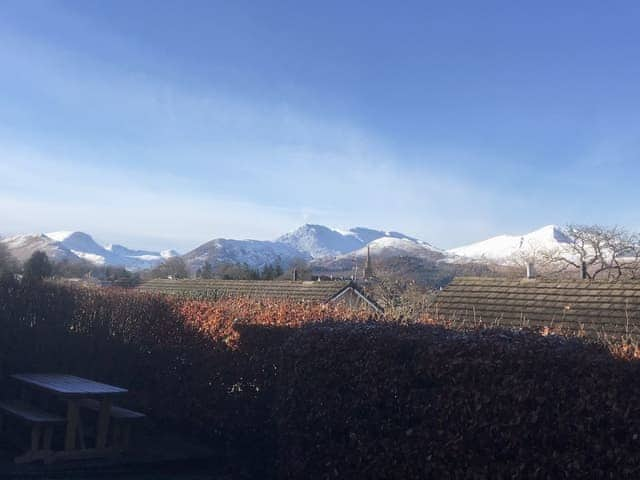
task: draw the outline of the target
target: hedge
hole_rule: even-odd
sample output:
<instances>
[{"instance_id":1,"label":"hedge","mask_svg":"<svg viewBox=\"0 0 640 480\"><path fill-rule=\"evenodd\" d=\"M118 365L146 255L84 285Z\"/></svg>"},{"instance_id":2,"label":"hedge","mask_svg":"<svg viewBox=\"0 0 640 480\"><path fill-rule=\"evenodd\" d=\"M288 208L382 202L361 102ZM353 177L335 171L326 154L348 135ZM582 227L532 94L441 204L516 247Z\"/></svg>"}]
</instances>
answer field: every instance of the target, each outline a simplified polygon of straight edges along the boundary
<instances>
[{"instance_id":1,"label":"hedge","mask_svg":"<svg viewBox=\"0 0 640 480\"><path fill-rule=\"evenodd\" d=\"M179 429L225 450L233 477L290 478L633 478L640 472L640 371L638 361L616 358L605 346L571 338L495 330L457 331L430 324L401 325L321 305L245 301L191 302L118 290L72 288L57 284L24 285L14 283L0 285L0 371L3 377L16 371L64 371L126 386L131 390L130 405L143 410L164 428Z\"/></svg>"}]
</instances>

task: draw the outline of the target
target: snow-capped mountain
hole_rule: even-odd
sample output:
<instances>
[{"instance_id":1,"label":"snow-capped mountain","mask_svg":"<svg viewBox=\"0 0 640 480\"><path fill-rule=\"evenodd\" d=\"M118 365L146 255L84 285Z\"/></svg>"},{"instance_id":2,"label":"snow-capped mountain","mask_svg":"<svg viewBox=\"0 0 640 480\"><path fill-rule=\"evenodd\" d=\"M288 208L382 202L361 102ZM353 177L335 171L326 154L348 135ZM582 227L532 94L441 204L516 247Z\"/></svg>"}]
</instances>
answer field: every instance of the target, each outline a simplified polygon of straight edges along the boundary
<instances>
[{"instance_id":1,"label":"snow-capped mountain","mask_svg":"<svg viewBox=\"0 0 640 480\"><path fill-rule=\"evenodd\" d=\"M37 251L43 251L52 261L78 261L79 259L75 254L55 240L43 234L27 234L23 235L18 235L0 239L0 242L4 243L10 252L18 261L23 262L27 260L31 255Z\"/></svg>"},{"instance_id":2,"label":"snow-capped mountain","mask_svg":"<svg viewBox=\"0 0 640 480\"><path fill-rule=\"evenodd\" d=\"M442 257L441 252L427 243L397 232L390 232L359 227L346 230L333 229L325 226L307 224L272 241L215 239L201 245L182 257L193 272L209 261L213 266L226 263L245 264L253 268L261 268L269 264L280 263L284 268L296 259L326 261L333 259L360 257L365 256L369 245L373 257L415 256L427 257L436 253ZM86 261L96 265L125 267L130 270L141 270L155 267L166 259L178 255L174 250L168 250L160 252L132 249L116 244L103 245L97 242L87 233L76 231L58 231L45 234L29 235L20 235L0 240L6 244L13 255L23 262L38 250L42 250L54 261Z\"/></svg>"},{"instance_id":3,"label":"snow-capped mountain","mask_svg":"<svg viewBox=\"0 0 640 480\"><path fill-rule=\"evenodd\" d=\"M315 259L327 257L335 257L354 252L379 239L387 239L408 240L412 242L419 242L416 240L397 232L388 232L360 227L353 228L345 231L331 228L321 225L305 224L299 228L278 238L277 242L286 244L306 254Z\"/></svg>"},{"instance_id":4,"label":"snow-capped mountain","mask_svg":"<svg viewBox=\"0 0 640 480\"><path fill-rule=\"evenodd\" d=\"M59 231L45 234L48 237L54 240L80 258L97 265L111 265L116 260L116 256L99 244L89 235L83 232Z\"/></svg>"},{"instance_id":5,"label":"snow-capped mountain","mask_svg":"<svg viewBox=\"0 0 640 480\"><path fill-rule=\"evenodd\" d=\"M158 252L143 250L133 250L118 244L110 244L105 246L105 249L111 251L112 253L121 257L128 257L138 259L144 261L158 261L181 255L175 250L169 249Z\"/></svg>"},{"instance_id":6,"label":"snow-capped mountain","mask_svg":"<svg viewBox=\"0 0 640 480\"><path fill-rule=\"evenodd\" d=\"M426 242L408 237L397 237L385 236L372 241L365 246L347 255L358 257L365 257L369 251L372 257L382 257L386 258L394 256L404 256L427 257L431 258L443 256L443 252Z\"/></svg>"},{"instance_id":7,"label":"snow-capped mountain","mask_svg":"<svg viewBox=\"0 0 640 480\"><path fill-rule=\"evenodd\" d=\"M340 255L360 248L364 243L358 236L350 231L344 232L319 225L305 224L294 231L286 234L278 238L276 242L288 245L298 251L307 253L310 257L315 258Z\"/></svg>"},{"instance_id":8,"label":"snow-capped mountain","mask_svg":"<svg viewBox=\"0 0 640 480\"><path fill-rule=\"evenodd\" d=\"M284 268L295 259L309 260L310 256L285 243L268 241L220 239L214 239L185 254L183 257L190 269L194 271L203 266L205 262L209 262L212 266L228 263L241 264L245 263L252 268L261 268L269 264L280 263Z\"/></svg>"},{"instance_id":9,"label":"snow-capped mountain","mask_svg":"<svg viewBox=\"0 0 640 480\"><path fill-rule=\"evenodd\" d=\"M354 268L354 261L364 268L366 255L370 252L375 269L384 265L389 266L389 262L394 262L395 260L411 258L421 261L438 261L445 258L445 253L425 242L399 234L395 236L384 236L369 242L364 246L351 252L337 256L317 258L312 261L314 265L328 272L333 271L343 272Z\"/></svg>"},{"instance_id":10,"label":"snow-capped mountain","mask_svg":"<svg viewBox=\"0 0 640 480\"><path fill-rule=\"evenodd\" d=\"M391 256L414 255L421 256L428 252L432 254L437 251L430 245L397 232L387 232L360 227L354 228L344 231L320 225L306 224L292 232L285 234L273 241L215 239L198 247L183 257L191 270L195 271L207 262L214 266L226 263L244 263L253 268L261 268L269 264L280 263L284 268L296 259L311 260L319 264L328 265L333 261L348 258L350 262L354 256L366 256L366 246L370 245L372 256Z\"/></svg>"},{"instance_id":11,"label":"snow-capped mountain","mask_svg":"<svg viewBox=\"0 0 640 480\"><path fill-rule=\"evenodd\" d=\"M79 262L83 260L99 266L118 266L133 270L152 268L171 256L179 255L174 251L170 250L162 252L155 252L129 249L120 245L113 245L103 246L99 244L89 235L83 232L62 231L44 234L18 235L0 240L19 261L25 261L36 251L44 251L52 261L64 261Z\"/></svg>"},{"instance_id":12,"label":"snow-capped mountain","mask_svg":"<svg viewBox=\"0 0 640 480\"><path fill-rule=\"evenodd\" d=\"M572 241L569 235L560 228L554 225L548 225L530 233L522 235L501 235L469 245L448 250L447 253L462 260L466 259L504 263L534 257L543 253L567 251Z\"/></svg>"}]
</instances>

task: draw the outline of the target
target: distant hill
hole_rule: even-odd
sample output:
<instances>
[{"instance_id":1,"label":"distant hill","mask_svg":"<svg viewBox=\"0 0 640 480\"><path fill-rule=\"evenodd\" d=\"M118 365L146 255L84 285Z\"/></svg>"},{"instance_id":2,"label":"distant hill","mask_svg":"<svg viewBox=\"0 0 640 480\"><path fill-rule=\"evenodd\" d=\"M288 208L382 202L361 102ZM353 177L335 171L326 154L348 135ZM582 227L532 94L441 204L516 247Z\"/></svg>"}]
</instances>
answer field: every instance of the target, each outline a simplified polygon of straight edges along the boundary
<instances>
[{"instance_id":1,"label":"distant hill","mask_svg":"<svg viewBox=\"0 0 640 480\"><path fill-rule=\"evenodd\" d=\"M572 241L569 235L560 228L554 225L548 225L532 232L521 235L502 235L461 247L448 250L447 254L460 261L468 260L507 263L520 259L534 256L541 252L549 252L566 251Z\"/></svg>"},{"instance_id":2,"label":"distant hill","mask_svg":"<svg viewBox=\"0 0 640 480\"><path fill-rule=\"evenodd\" d=\"M159 252L140 250L132 250L120 245L111 245L103 246L99 244L89 235L83 232L60 231L43 234L35 234L19 235L1 239L0 241L6 245L12 255L22 262L26 260L36 251L43 251L55 262L63 261L76 262L86 261L94 265L123 267L133 271L152 268L163 262L167 258L178 255L176 251L170 250Z\"/></svg>"},{"instance_id":3,"label":"distant hill","mask_svg":"<svg viewBox=\"0 0 640 480\"><path fill-rule=\"evenodd\" d=\"M356 250L371 241L384 236L384 232L361 228L344 231L339 230L320 225L305 224L294 231L281 236L275 241L288 245L300 252L305 252L310 258L320 258L330 256L336 256Z\"/></svg>"},{"instance_id":4,"label":"distant hill","mask_svg":"<svg viewBox=\"0 0 640 480\"><path fill-rule=\"evenodd\" d=\"M193 272L208 262L214 267L223 264L246 264L252 268L262 268L267 265L279 263L284 268L296 259L310 260L311 256L288 245L280 242L249 240L215 239L201 245L183 256L184 260Z\"/></svg>"},{"instance_id":5,"label":"distant hill","mask_svg":"<svg viewBox=\"0 0 640 480\"><path fill-rule=\"evenodd\" d=\"M567 249L572 240L560 227L550 225L523 235L502 235L454 249L442 250L425 241L397 232L357 227L343 230L315 224L306 224L293 231L285 234L272 241L217 238L204 243L182 256L193 273L207 261L214 267L225 264L245 264L254 270L278 263L284 268L297 260L309 261L314 271L330 274L336 273L351 274L356 262L362 270L368 250L375 265L385 265L400 275L402 265L419 277L421 268L431 271L435 268L445 269L445 264L462 264L466 263L507 265L538 252ZM132 249L122 245L112 244L103 245L97 242L87 233L76 231L61 231L44 234L19 235L2 239L14 256L23 262L37 250L42 250L54 261L86 261L96 265L120 266L133 271L152 268L178 253L172 250L154 251Z\"/></svg>"},{"instance_id":6,"label":"distant hill","mask_svg":"<svg viewBox=\"0 0 640 480\"><path fill-rule=\"evenodd\" d=\"M394 245L401 249L411 244L415 245L420 244L427 246L427 242L422 242L398 232L390 232L359 227L346 230L333 229L322 225L305 224L294 231L280 237L275 241L289 245L301 252L307 253L310 257L315 259L329 257L336 257L358 251L371 244L377 253L382 253L382 246L387 244L390 248Z\"/></svg>"},{"instance_id":7,"label":"distant hill","mask_svg":"<svg viewBox=\"0 0 640 480\"><path fill-rule=\"evenodd\" d=\"M362 257L366 252L366 246L371 245L373 255L405 255L411 252L419 256L437 251L430 245L397 232L388 232L360 227L344 230L330 228L322 225L306 224L292 232L282 235L274 241L215 239L208 242L187 253L183 257L192 271L198 270L207 260L213 266L231 263L245 263L252 268L261 268L269 264L280 263L284 268L295 260L313 261L326 267L335 261L340 262L346 258L350 261L353 256Z\"/></svg>"}]
</instances>

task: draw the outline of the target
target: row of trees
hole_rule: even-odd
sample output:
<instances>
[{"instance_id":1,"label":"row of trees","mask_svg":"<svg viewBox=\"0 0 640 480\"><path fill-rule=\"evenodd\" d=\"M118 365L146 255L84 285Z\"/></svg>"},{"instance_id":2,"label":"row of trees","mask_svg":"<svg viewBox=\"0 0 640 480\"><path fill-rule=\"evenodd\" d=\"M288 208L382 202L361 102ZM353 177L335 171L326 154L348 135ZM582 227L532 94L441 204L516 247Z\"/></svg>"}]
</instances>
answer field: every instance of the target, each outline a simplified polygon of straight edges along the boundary
<instances>
[{"instance_id":1,"label":"row of trees","mask_svg":"<svg viewBox=\"0 0 640 480\"><path fill-rule=\"evenodd\" d=\"M46 253L42 251L35 251L21 267L18 262L10 253L6 246L0 242L0 278L14 278L16 274L20 274L25 282L37 282L49 277L70 278L90 278L100 281L104 281L110 284L126 287L137 285L140 281L140 276L121 267L105 266L97 266L86 261L72 262L65 260L58 262L51 262Z\"/></svg>"},{"instance_id":2,"label":"row of trees","mask_svg":"<svg viewBox=\"0 0 640 480\"><path fill-rule=\"evenodd\" d=\"M24 281L32 282L41 280L48 277L52 276L53 272L53 266L44 252L38 251L33 254L24 264L21 269L16 259L11 254L5 244L0 243L0 278L5 279L9 278L13 279L17 273L21 273Z\"/></svg>"},{"instance_id":3,"label":"row of trees","mask_svg":"<svg viewBox=\"0 0 640 480\"><path fill-rule=\"evenodd\" d=\"M298 279L311 279L311 269L307 263L301 260L292 262L287 269L283 268L280 262L271 263L259 268L253 268L246 264L225 263L214 266L207 261L195 271L195 277L202 279L249 280L262 280L289 279L293 277L294 269ZM143 279L160 278L167 278L182 279L190 277L190 271L184 260L180 257L172 257L157 267L143 274Z\"/></svg>"},{"instance_id":4,"label":"row of trees","mask_svg":"<svg viewBox=\"0 0 640 480\"><path fill-rule=\"evenodd\" d=\"M154 278L170 278L181 279L190 277L190 271L185 261L180 257L172 257L153 269L140 274L131 272L121 267L103 266L97 266L85 261L73 262L66 260L52 263L45 252L37 251L21 266L4 244L0 243L0 277L13 276L20 273L26 281L39 280L50 277L71 278L90 278L121 286L133 286L144 280ZM252 268L246 264L224 264L213 267L211 263L207 262L196 271L196 278L211 279L273 280L280 278L292 278L294 268L299 279L311 278L311 270L306 262L296 261L286 271L279 262L268 264L261 268Z\"/></svg>"},{"instance_id":5,"label":"row of trees","mask_svg":"<svg viewBox=\"0 0 640 480\"><path fill-rule=\"evenodd\" d=\"M293 271L295 270L298 279L311 279L311 270L308 264L303 261L294 261L287 269L283 268L280 262L269 263L261 268L253 268L245 263L239 264L227 263L219 265L214 268L208 261L196 271L196 278L209 279L216 278L230 280L264 280L289 279L293 277Z\"/></svg>"}]
</instances>

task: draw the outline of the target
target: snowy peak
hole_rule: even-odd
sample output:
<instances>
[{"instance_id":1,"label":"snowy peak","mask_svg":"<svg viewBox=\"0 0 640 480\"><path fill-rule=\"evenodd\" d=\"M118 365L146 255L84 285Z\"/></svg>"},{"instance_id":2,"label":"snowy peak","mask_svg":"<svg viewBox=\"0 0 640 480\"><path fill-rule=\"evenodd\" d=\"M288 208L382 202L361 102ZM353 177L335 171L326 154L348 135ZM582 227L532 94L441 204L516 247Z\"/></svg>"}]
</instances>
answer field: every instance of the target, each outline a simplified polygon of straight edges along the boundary
<instances>
[{"instance_id":1,"label":"snowy peak","mask_svg":"<svg viewBox=\"0 0 640 480\"><path fill-rule=\"evenodd\" d=\"M555 225L548 225L544 227L529 234L530 237L534 238L538 237L542 241L550 242L554 241L563 244L572 243L571 237L561 228Z\"/></svg>"},{"instance_id":2,"label":"snowy peak","mask_svg":"<svg viewBox=\"0 0 640 480\"><path fill-rule=\"evenodd\" d=\"M12 255L21 262L26 261L31 255L37 251L45 252L49 258L55 261L72 260L79 260L75 254L61 244L44 234L24 234L1 239L0 242L5 244Z\"/></svg>"},{"instance_id":3,"label":"snowy peak","mask_svg":"<svg viewBox=\"0 0 640 480\"><path fill-rule=\"evenodd\" d=\"M356 227L348 230L345 234L347 235L351 235L358 239L362 244L367 244L380 238L385 236L400 235L395 232L384 232L379 230L375 230L362 227Z\"/></svg>"},{"instance_id":4,"label":"snowy peak","mask_svg":"<svg viewBox=\"0 0 640 480\"><path fill-rule=\"evenodd\" d=\"M398 232L358 227L342 230L315 224L305 224L294 231L283 235L274 241L242 240L218 238L205 243L183 256L184 260L194 272L207 261L213 265L228 264L246 264L253 268L262 268L267 265L277 263L285 267L295 260L333 259L365 255L368 245L373 256L429 256L435 253L442 257L442 252L427 243ZM154 267L171 257L180 256L175 250L155 251L132 249L120 244L102 244L83 231L56 231L45 234L24 235L2 240L17 258L24 261L36 250L44 250L53 260L84 261L103 266L119 266L132 270L140 270Z\"/></svg>"},{"instance_id":5,"label":"snowy peak","mask_svg":"<svg viewBox=\"0 0 640 480\"><path fill-rule=\"evenodd\" d=\"M352 251L362 246L363 241L350 231L344 232L320 225L306 224L299 228L278 238L276 242L288 245L293 248L299 251L307 254L313 258L338 255Z\"/></svg>"},{"instance_id":6,"label":"snowy peak","mask_svg":"<svg viewBox=\"0 0 640 480\"><path fill-rule=\"evenodd\" d=\"M77 232L57 232L47 233L46 236L60 243L65 247L72 251L81 253L79 256L87 256L91 255L103 257L109 253L104 247L100 245L89 235L83 232L75 231Z\"/></svg>"},{"instance_id":7,"label":"snowy peak","mask_svg":"<svg viewBox=\"0 0 640 480\"><path fill-rule=\"evenodd\" d=\"M419 240L404 236L384 236L371 241L361 248L353 252L342 255L341 258L352 257L360 258L364 257L370 252L372 257L380 257L384 258L397 257L405 257L407 256L433 259L437 257L439 258L443 256L443 252L427 243Z\"/></svg>"},{"instance_id":8,"label":"snowy peak","mask_svg":"<svg viewBox=\"0 0 640 480\"><path fill-rule=\"evenodd\" d=\"M356 251L371 243L385 238L389 239L408 240L412 242L420 242L399 232L389 232L361 227L352 228L348 230L333 229L325 226L319 225L306 224L294 231L277 238L277 242L284 243L298 250L307 254L312 258L335 257Z\"/></svg>"},{"instance_id":9,"label":"snowy peak","mask_svg":"<svg viewBox=\"0 0 640 480\"><path fill-rule=\"evenodd\" d=\"M54 261L68 261L75 262L86 261L98 266L114 266L123 267L132 270L140 270L154 267L170 257L175 256L176 252L169 250L162 252L154 252L142 250L132 250L120 245L112 245L102 246L86 233L78 231L58 231L44 234L19 235L0 240L19 261L25 261L36 251L43 251Z\"/></svg>"},{"instance_id":10,"label":"snowy peak","mask_svg":"<svg viewBox=\"0 0 640 480\"><path fill-rule=\"evenodd\" d=\"M308 255L285 243L268 241L248 240L214 239L185 254L183 258L190 268L195 271L207 262L214 266L224 264L246 264L252 268L262 268L269 264L279 264L284 267L296 259L309 260Z\"/></svg>"},{"instance_id":11,"label":"snowy peak","mask_svg":"<svg viewBox=\"0 0 640 480\"><path fill-rule=\"evenodd\" d=\"M553 225L548 225L525 235L501 235L469 245L448 250L449 254L459 257L476 260L488 260L502 263L521 258L535 255L539 253L556 251L565 249L572 241L571 237L560 227Z\"/></svg>"},{"instance_id":12,"label":"snowy peak","mask_svg":"<svg viewBox=\"0 0 640 480\"><path fill-rule=\"evenodd\" d=\"M56 232L51 232L46 234L42 234L52 239L59 242L62 242L67 239L73 235L77 233L82 235L82 232L64 231L58 231Z\"/></svg>"},{"instance_id":13,"label":"snowy peak","mask_svg":"<svg viewBox=\"0 0 640 480\"><path fill-rule=\"evenodd\" d=\"M366 254L366 246L370 244L373 255L421 255L428 251L432 253L436 250L430 245L397 232L388 232L360 227L342 230L315 224L306 224L270 242L266 241L218 239L212 240L187 253L184 258L190 269L195 271L207 262L216 265L228 263L244 263L253 268L261 268L269 264L279 263L284 267L297 259L327 261L348 256Z\"/></svg>"}]
</instances>

